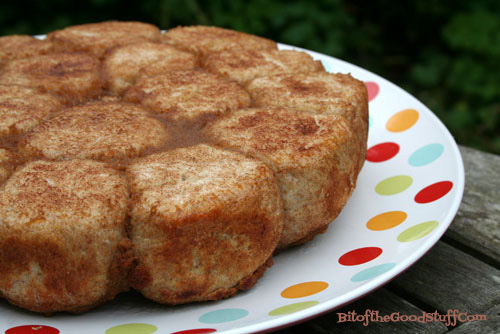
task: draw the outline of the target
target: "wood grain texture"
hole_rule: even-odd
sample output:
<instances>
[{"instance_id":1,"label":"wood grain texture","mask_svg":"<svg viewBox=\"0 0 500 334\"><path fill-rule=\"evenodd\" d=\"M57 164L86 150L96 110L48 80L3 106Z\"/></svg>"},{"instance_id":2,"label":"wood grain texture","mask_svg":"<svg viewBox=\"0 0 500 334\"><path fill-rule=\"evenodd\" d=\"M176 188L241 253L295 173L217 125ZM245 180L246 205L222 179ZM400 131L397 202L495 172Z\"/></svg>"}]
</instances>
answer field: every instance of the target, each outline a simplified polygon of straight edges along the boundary
<instances>
[{"instance_id":1,"label":"wood grain texture","mask_svg":"<svg viewBox=\"0 0 500 334\"><path fill-rule=\"evenodd\" d=\"M461 146L460 149L464 162L466 174L466 181L464 194L462 202L456 217L446 234L446 236L491 258L498 263L500 263L500 156L495 155Z\"/></svg>"},{"instance_id":2,"label":"wood grain texture","mask_svg":"<svg viewBox=\"0 0 500 334\"><path fill-rule=\"evenodd\" d=\"M449 334L472 334L495 333L500 333L500 305L497 306L483 313L487 316L487 321L478 321L468 322L464 323L450 331Z\"/></svg>"},{"instance_id":3,"label":"wood grain texture","mask_svg":"<svg viewBox=\"0 0 500 334\"><path fill-rule=\"evenodd\" d=\"M475 313L483 312L500 303L500 270L493 267L455 248L440 241L420 260L407 271L394 280L389 286L408 298L418 300L442 313L446 313L449 310L457 309L462 312Z\"/></svg>"}]
</instances>

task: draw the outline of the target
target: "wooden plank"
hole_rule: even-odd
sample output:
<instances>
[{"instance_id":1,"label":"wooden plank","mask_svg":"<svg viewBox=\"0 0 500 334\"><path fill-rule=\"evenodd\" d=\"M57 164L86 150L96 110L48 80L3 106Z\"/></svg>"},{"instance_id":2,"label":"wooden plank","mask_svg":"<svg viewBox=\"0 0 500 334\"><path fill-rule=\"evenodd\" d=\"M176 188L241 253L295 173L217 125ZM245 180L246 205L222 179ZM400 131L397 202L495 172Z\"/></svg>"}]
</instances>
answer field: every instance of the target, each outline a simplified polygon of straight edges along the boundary
<instances>
[{"instance_id":1,"label":"wooden plank","mask_svg":"<svg viewBox=\"0 0 500 334\"><path fill-rule=\"evenodd\" d=\"M463 200L456 217L447 232L446 236L479 252L485 254L489 257L495 260L497 264L500 263L500 156L495 155L464 147L460 147L464 163L466 174L466 182Z\"/></svg>"},{"instance_id":2,"label":"wooden plank","mask_svg":"<svg viewBox=\"0 0 500 334\"><path fill-rule=\"evenodd\" d=\"M426 323L405 321L391 322L370 322L365 327L362 322L339 322L340 317L339 313L347 314L354 311L359 315L364 315L367 310L374 311L378 311L379 316L391 315L393 313L399 313L399 315L412 315L421 316L423 311L401 298L386 289L382 288L371 294L359 300L340 309L331 312L311 321L277 332L275 333L284 334L298 334L306 333L315 334L338 333L369 333L373 334L384 333L407 333L432 334L445 333L448 329L442 322L428 322Z\"/></svg>"},{"instance_id":3,"label":"wooden plank","mask_svg":"<svg viewBox=\"0 0 500 334\"><path fill-rule=\"evenodd\" d=\"M497 306L489 310L484 313L487 317L487 321L479 321L467 322L462 324L449 332L449 334L472 334L495 333L500 333L500 305Z\"/></svg>"},{"instance_id":4,"label":"wooden plank","mask_svg":"<svg viewBox=\"0 0 500 334\"><path fill-rule=\"evenodd\" d=\"M493 267L461 251L440 241L419 261L387 286L417 304L421 303L429 308L434 308L441 313L456 309L462 312L473 314L481 313L500 303L500 270Z\"/></svg>"}]
</instances>

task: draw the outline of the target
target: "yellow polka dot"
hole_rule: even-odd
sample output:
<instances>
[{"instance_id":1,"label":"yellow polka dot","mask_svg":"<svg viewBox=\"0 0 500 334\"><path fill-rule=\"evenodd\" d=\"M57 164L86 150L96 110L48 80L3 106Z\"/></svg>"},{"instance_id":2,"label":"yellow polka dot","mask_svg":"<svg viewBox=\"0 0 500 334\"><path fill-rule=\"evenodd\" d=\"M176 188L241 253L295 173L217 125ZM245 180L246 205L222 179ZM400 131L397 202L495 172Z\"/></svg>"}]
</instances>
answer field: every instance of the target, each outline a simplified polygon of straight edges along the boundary
<instances>
[{"instance_id":1,"label":"yellow polka dot","mask_svg":"<svg viewBox=\"0 0 500 334\"><path fill-rule=\"evenodd\" d=\"M289 287L282 291L281 296L285 298L299 298L313 295L320 292L324 290L329 286L328 283L320 281L309 281L311 282L306 282L293 285Z\"/></svg>"},{"instance_id":2,"label":"yellow polka dot","mask_svg":"<svg viewBox=\"0 0 500 334\"><path fill-rule=\"evenodd\" d=\"M406 130L410 128L417 122L419 117L419 113L414 109L405 109L395 114L387 121L386 126L387 130L393 132L401 132Z\"/></svg>"},{"instance_id":3,"label":"yellow polka dot","mask_svg":"<svg viewBox=\"0 0 500 334\"><path fill-rule=\"evenodd\" d=\"M402 223L407 218L407 214L402 211L390 211L378 215L373 217L368 221L366 225L368 229L375 231L380 231L389 229L394 227Z\"/></svg>"}]
</instances>

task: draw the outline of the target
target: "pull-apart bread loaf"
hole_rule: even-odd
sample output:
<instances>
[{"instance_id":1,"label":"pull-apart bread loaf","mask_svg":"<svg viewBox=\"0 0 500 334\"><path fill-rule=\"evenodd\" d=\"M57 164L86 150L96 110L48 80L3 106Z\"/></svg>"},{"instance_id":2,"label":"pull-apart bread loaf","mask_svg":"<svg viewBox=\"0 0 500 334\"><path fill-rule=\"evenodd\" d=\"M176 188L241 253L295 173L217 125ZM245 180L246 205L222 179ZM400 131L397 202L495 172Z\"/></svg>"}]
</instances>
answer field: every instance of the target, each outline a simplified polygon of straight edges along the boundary
<instances>
[{"instance_id":1,"label":"pull-apart bread loaf","mask_svg":"<svg viewBox=\"0 0 500 334\"><path fill-rule=\"evenodd\" d=\"M125 101L140 103L156 113L164 114L174 121L195 121L200 119L208 120L237 109L249 106L251 101L247 92L239 84L221 78L214 74L198 71L169 71L158 75L141 79L127 91L124 97Z\"/></svg>"},{"instance_id":2,"label":"pull-apart bread loaf","mask_svg":"<svg viewBox=\"0 0 500 334\"><path fill-rule=\"evenodd\" d=\"M285 216L285 225L278 248L283 248L308 241L317 234L325 230L327 225L339 214L355 186L356 180L355 174L356 166L352 157L357 155L356 144L349 125L342 116L307 114L284 108L253 108L235 112L208 125L204 130L218 145L237 150L263 161L272 169L278 179L284 204Z\"/></svg>"},{"instance_id":3,"label":"pull-apart bread loaf","mask_svg":"<svg viewBox=\"0 0 500 334\"><path fill-rule=\"evenodd\" d=\"M278 185L271 170L263 163L237 153L202 144L151 155L132 162L127 171L131 186L131 229L130 233L138 263L132 273L132 284L147 297L159 302L173 304L207 300L215 300L233 295L237 290L250 288L272 262L271 256L280 237L283 225L283 210Z\"/></svg>"},{"instance_id":4,"label":"pull-apart bread loaf","mask_svg":"<svg viewBox=\"0 0 500 334\"><path fill-rule=\"evenodd\" d=\"M357 144L355 145L360 151L356 156L358 168L355 175L357 175L363 166L366 154L366 145L368 133L368 100L365 85L360 81L347 74L333 74L325 72L313 72L309 73L283 74L256 78L247 84L246 88L253 100L255 106L283 106L307 113L340 115L346 118L350 124L352 132L356 138Z\"/></svg>"},{"instance_id":5,"label":"pull-apart bread loaf","mask_svg":"<svg viewBox=\"0 0 500 334\"><path fill-rule=\"evenodd\" d=\"M0 297L25 309L44 313L86 311L131 288L159 303L174 304L222 299L253 286L273 262L272 256L288 247L308 242L338 216L353 191L366 154L368 100L365 85L349 75L325 73L322 63L304 52L279 50L273 40L222 28L201 26L178 27L162 32L152 24L114 21L73 26L49 33L44 40L22 35L0 37Z\"/></svg>"},{"instance_id":6,"label":"pull-apart bread loaf","mask_svg":"<svg viewBox=\"0 0 500 334\"><path fill-rule=\"evenodd\" d=\"M20 59L9 62L3 67L0 73L0 84L9 85L21 85L36 88L42 92L55 94L65 99L66 103L80 103L90 99L98 97L102 92L102 81L99 61L91 55L80 53L56 53L40 56Z\"/></svg>"},{"instance_id":7,"label":"pull-apart bread loaf","mask_svg":"<svg viewBox=\"0 0 500 334\"><path fill-rule=\"evenodd\" d=\"M68 27L64 29L52 32L47 35L47 40L51 42L56 50L63 52L86 52L98 57L102 57L107 49L116 46L148 41L158 41L161 35L160 30L155 26L150 24L138 22L128 22L110 21L99 23L78 25Z\"/></svg>"},{"instance_id":8,"label":"pull-apart bread loaf","mask_svg":"<svg viewBox=\"0 0 500 334\"><path fill-rule=\"evenodd\" d=\"M312 57L305 53L292 50L276 50L272 49L256 50L231 50L214 53L207 55L203 61L203 65L207 70L242 84L250 80L263 75L268 76L289 73L304 73L320 71L325 71L320 61L315 61Z\"/></svg>"},{"instance_id":9,"label":"pull-apart bread loaf","mask_svg":"<svg viewBox=\"0 0 500 334\"><path fill-rule=\"evenodd\" d=\"M26 35L12 35L10 36L4 36L0 37L0 67L1 67L11 60L26 58L52 53L54 50L52 43L46 39L42 40Z\"/></svg>"},{"instance_id":10,"label":"pull-apart bread loaf","mask_svg":"<svg viewBox=\"0 0 500 334\"><path fill-rule=\"evenodd\" d=\"M103 163L87 160L73 160L62 162L34 161L22 166L9 178L0 190L0 294L12 303L31 310L41 312L72 311L83 311L114 297L118 293L127 289L126 274L128 270L128 244L125 228L128 198L127 182L124 176Z\"/></svg>"},{"instance_id":11,"label":"pull-apart bread loaf","mask_svg":"<svg viewBox=\"0 0 500 334\"><path fill-rule=\"evenodd\" d=\"M205 56L211 53L230 50L252 50L277 49L277 43L271 40L253 35L235 31L216 27L202 26L189 26L185 27L177 27L166 31L161 38L160 42L176 46L201 56Z\"/></svg>"},{"instance_id":12,"label":"pull-apart bread loaf","mask_svg":"<svg viewBox=\"0 0 500 334\"><path fill-rule=\"evenodd\" d=\"M16 85L0 85L0 138L4 138L9 136L22 134L30 130L37 125L44 119L52 113L60 110L63 106L59 98L47 93L40 93L37 89L29 87Z\"/></svg>"},{"instance_id":13,"label":"pull-apart bread loaf","mask_svg":"<svg viewBox=\"0 0 500 334\"><path fill-rule=\"evenodd\" d=\"M40 158L61 160L74 158L104 160L132 158L140 155L146 150L162 144L168 139L168 134L164 125L139 106L122 102L95 102L71 107L63 110L59 113L41 124L23 137L18 144L19 150L23 155Z\"/></svg>"},{"instance_id":14,"label":"pull-apart bread loaf","mask_svg":"<svg viewBox=\"0 0 500 334\"><path fill-rule=\"evenodd\" d=\"M103 62L103 69L107 84L110 91L116 94L121 94L124 90L132 85L140 76L149 76L172 70L189 70L193 69L198 65L198 61L197 57L190 53L178 49L168 45L149 42L142 42L114 47L106 52Z\"/></svg>"}]
</instances>

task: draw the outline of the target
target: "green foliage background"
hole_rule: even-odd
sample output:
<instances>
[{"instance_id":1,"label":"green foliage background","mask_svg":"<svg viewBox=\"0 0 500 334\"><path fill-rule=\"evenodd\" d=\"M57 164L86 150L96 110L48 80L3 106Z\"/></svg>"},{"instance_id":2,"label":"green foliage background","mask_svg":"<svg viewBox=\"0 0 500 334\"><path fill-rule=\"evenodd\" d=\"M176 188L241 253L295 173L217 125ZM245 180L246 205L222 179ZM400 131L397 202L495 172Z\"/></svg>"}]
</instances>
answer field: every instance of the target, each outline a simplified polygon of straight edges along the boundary
<instances>
[{"instance_id":1,"label":"green foliage background","mask_svg":"<svg viewBox=\"0 0 500 334\"><path fill-rule=\"evenodd\" d=\"M447 126L459 143L500 154L500 0L465 1L461 0L423 1L359 1L328 0L310 1L262 0L214 0L210 1L192 0L94 0L87 2L32 0L33 1L0 2L0 34L41 34L69 25L113 19L146 21L165 29L179 25L205 24L237 29L334 56L368 69L392 81L407 90L428 105Z\"/></svg>"}]
</instances>

